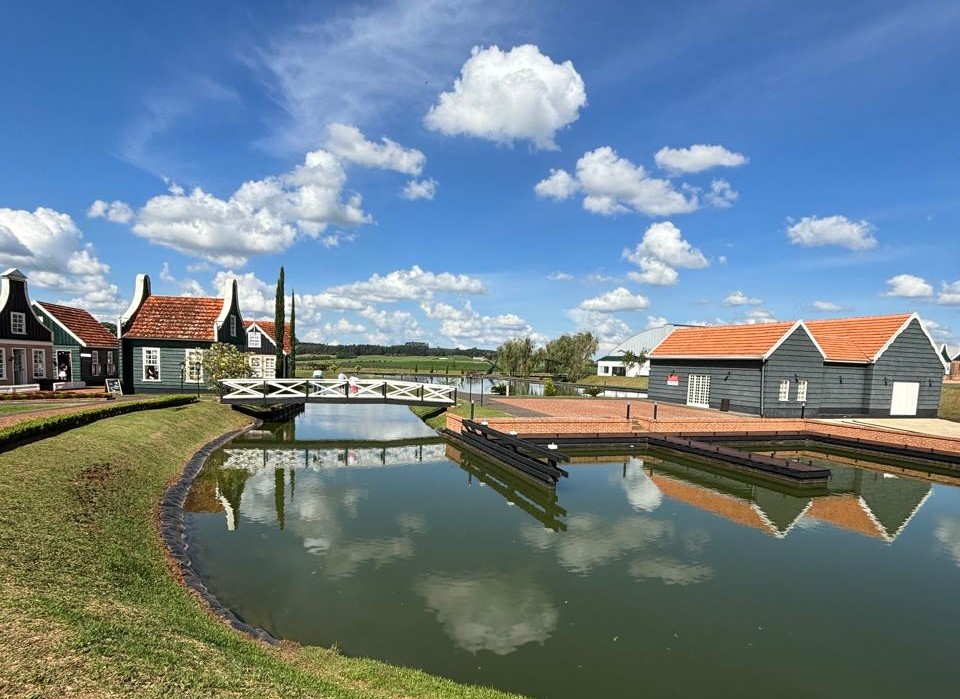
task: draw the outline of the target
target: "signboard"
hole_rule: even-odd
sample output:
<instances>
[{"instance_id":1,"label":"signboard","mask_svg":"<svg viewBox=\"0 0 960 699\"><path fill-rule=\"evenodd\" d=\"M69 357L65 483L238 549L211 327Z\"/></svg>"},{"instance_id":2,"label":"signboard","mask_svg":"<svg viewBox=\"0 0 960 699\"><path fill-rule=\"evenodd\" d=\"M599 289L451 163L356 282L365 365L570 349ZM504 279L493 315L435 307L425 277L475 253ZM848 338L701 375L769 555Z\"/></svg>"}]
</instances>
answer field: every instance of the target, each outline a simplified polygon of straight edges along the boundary
<instances>
[{"instance_id":1,"label":"signboard","mask_svg":"<svg viewBox=\"0 0 960 699\"><path fill-rule=\"evenodd\" d=\"M116 378L107 378L105 381L105 391L110 394L123 395L120 379Z\"/></svg>"},{"instance_id":2,"label":"signboard","mask_svg":"<svg viewBox=\"0 0 960 699\"><path fill-rule=\"evenodd\" d=\"M666 382L668 386L679 386L679 375L672 373L667 375Z\"/></svg>"}]
</instances>

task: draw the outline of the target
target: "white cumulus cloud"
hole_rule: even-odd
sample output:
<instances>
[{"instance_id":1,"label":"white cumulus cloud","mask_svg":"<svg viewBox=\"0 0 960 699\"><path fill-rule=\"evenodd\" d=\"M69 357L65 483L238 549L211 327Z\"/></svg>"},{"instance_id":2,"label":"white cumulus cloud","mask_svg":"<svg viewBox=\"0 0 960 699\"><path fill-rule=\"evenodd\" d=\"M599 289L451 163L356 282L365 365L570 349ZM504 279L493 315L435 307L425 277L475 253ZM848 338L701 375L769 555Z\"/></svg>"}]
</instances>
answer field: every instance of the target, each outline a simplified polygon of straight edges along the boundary
<instances>
[{"instance_id":1,"label":"white cumulus cloud","mask_svg":"<svg viewBox=\"0 0 960 699\"><path fill-rule=\"evenodd\" d=\"M559 271L554 271L547 275L547 280L552 281L571 281L574 279L573 275L565 272Z\"/></svg>"},{"instance_id":2,"label":"white cumulus cloud","mask_svg":"<svg viewBox=\"0 0 960 699\"><path fill-rule=\"evenodd\" d=\"M838 311L842 309L842 306L836 303L827 301L821 301L817 300L819 301L814 301L813 306L816 310L825 311Z\"/></svg>"},{"instance_id":3,"label":"white cumulus cloud","mask_svg":"<svg viewBox=\"0 0 960 699\"><path fill-rule=\"evenodd\" d=\"M567 310L567 315L576 325L578 330L591 332L598 340L598 349L600 353L605 353L615 347L633 334L629 326L622 320L611 313L579 308Z\"/></svg>"},{"instance_id":4,"label":"white cumulus cloud","mask_svg":"<svg viewBox=\"0 0 960 699\"><path fill-rule=\"evenodd\" d=\"M301 235L316 238L330 225L353 226L369 222L371 218L362 210L362 199L359 194L342 195L346 178L341 161L325 149L307 153L303 164L286 174L246 182L227 199L221 199L197 187L188 193L172 185L169 194L152 197L140 211L132 231L149 241L175 249L186 254L203 257L223 266L242 266L250 255L285 252Z\"/></svg>"},{"instance_id":5,"label":"white cumulus cloud","mask_svg":"<svg viewBox=\"0 0 960 699\"><path fill-rule=\"evenodd\" d=\"M738 167L748 163L748 158L742 154L731 151L722 146L714 145L695 144L687 148L674 148L664 147L657 152L654 157L656 164L661 168L675 174L684 173L697 173L717 167Z\"/></svg>"},{"instance_id":6,"label":"white cumulus cloud","mask_svg":"<svg viewBox=\"0 0 960 699\"><path fill-rule=\"evenodd\" d=\"M419 176L426 162L426 156L418 149L406 148L384 136L379 143L368 140L356 126L337 123L328 125L328 139L325 146L326 150L345 161L356 163L363 166L394 171L410 175Z\"/></svg>"},{"instance_id":7,"label":"white cumulus cloud","mask_svg":"<svg viewBox=\"0 0 960 699\"><path fill-rule=\"evenodd\" d=\"M105 218L111 222L120 223L128 223L134 218L134 213L131 207L127 203L117 200L110 202L102 200L96 200L89 208L87 212L87 218Z\"/></svg>"},{"instance_id":8,"label":"white cumulus cloud","mask_svg":"<svg viewBox=\"0 0 960 699\"><path fill-rule=\"evenodd\" d=\"M427 128L449 135L469 135L505 144L527 139L540 149L556 149L554 138L558 130L576 121L587 100L584 82L570 61L555 63L536 46L527 44L503 52L497 45L486 48L474 47L451 91L442 93L435 105L431 107L424 119Z\"/></svg>"},{"instance_id":9,"label":"white cumulus cloud","mask_svg":"<svg viewBox=\"0 0 960 699\"><path fill-rule=\"evenodd\" d=\"M950 283L942 283L940 292L937 296L937 303L943 305L960 305L960 279Z\"/></svg>"},{"instance_id":10,"label":"white cumulus cloud","mask_svg":"<svg viewBox=\"0 0 960 699\"><path fill-rule=\"evenodd\" d=\"M31 286L42 287L60 295L57 302L86 309L96 315L110 317L123 309L124 301L120 298L118 287L108 281L109 266L99 260L91 243L83 243L83 234L69 215L41 206L33 212L0 207L0 264L4 267L18 267L28 275ZM44 296L33 291L32 297L44 301Z\"/></svg>"},{"instance_id":11,"label":"white cumulus cloud","mask_svg":"<svg viewBox=\"0 0 960 699\"><path fill-rule=\"evenodd\" d=\"M763 303L762 299L756 298L751 298L737 290L726 297L724 301L725 305L730 306L759 305Z\"/></svg>"},{"instance_id":12,"label":"white cumulus cloud","mask_svg":"<svg viewBox=\"0 0 960 699\"><path fill-rule=\"evenodd\" d=\"M648 308L650 304L648 297L632 293L624 287L619 287L611 291L596 297L584 300L578 306L581 310L605 312L628 311L642 310Z\"/></svg>"},{"instance_id":13,"label":"white cumulus cloud","mask_svg":"<svg viewBox=\"0 0 960 699\"><path fill-rule=\"evenodd\" d=\"M894 297L915 298L931 298L934 294L933 287L922 278L920 277L908 274L899 274L887 280L888 290L884 292L884 296Z\"/></svg>"},{"instance_id":14,"label":"white cumulus cloud","mask_svg":"<svg viewBox=\"0 0 960 699\"><path fill-rule=\"evenodd\" d=\"M700 206L695 191L691 190L690 197L678 191L669 180L650 177L644 167L621 157L609 145L584 153L577 162L575 176L561 169L552 169L550 175L535 186L535 192L540 198L566 199L577 193L583 193L582 205L585 210L605 216L631 212L652 216L663 216L694 211Z\"/></svg>"},{"instance_id":15,"label":"white cumulus cloud","mask_svg":"<svg viewBox=\"0 0 960 699\"><path fill-rule=\"evenodd\" d=\"M697 269L709 266L709 262L700 250L694 247L686 240L682 238L681 231L671 221L653 223L645 232L641 241L633 250L625 249L622 254L623 258L641 268L641 273L632 272L627 276L635 282L656 285L671 285L676 283L678 279L677 268L688 269Z\"/></svg>"},{"instance_id":16,"label":"white cumulus cloud","mask_svg":"<svg viewBox=\"0 0 960 699\"><path fill-rule=\"evenodd\" d=\"M544 339L527 321L513 313L502 314L494 316L483 315L473 309L469 301L460 308L441 302L423 302L420 307L429 319L441 321L439 333L453 341L460 347L496 346L510 339L527 335L536 341Z\"/></svg>"},{"instance_id":17,"label":"white cumulus cloud","mask_svg":"<svg viewBox=\"0 0 960 699\"><path fill-rule=\"evenodd\" d=\"M412 179L407 183L402 191L402 196L409 200L425 199L429 200L433 200L438 185L437 181L431 178L422 180Z\"/></svg>"},{"instance_id":18,"label":"white cumulus cloud","mask_svg":"<svg viewBox=\"0 0 960 699\"><path fill-rule=\"evenodd\" d=\"M721 209L730 208L739 198L739 193L733 189L728 181L722 179L712 180L710 190L705 193L706 200L712 207Z\"/></svg>"},{"instance_id":19,"label":"white cumulus cloud","mask_svg":"<svg viewBox=\"0 0 960 699\"><path fill-rule=\"evenodd\" d=\"M790 219L787 231L790 242L807 247L834 245L858 251L867 250L876 246L877 242L873 235L875 227L866 220L852 221L840 215L819 218L812 216L803 218L795 222Z\"/></svg>"}]
</instances>

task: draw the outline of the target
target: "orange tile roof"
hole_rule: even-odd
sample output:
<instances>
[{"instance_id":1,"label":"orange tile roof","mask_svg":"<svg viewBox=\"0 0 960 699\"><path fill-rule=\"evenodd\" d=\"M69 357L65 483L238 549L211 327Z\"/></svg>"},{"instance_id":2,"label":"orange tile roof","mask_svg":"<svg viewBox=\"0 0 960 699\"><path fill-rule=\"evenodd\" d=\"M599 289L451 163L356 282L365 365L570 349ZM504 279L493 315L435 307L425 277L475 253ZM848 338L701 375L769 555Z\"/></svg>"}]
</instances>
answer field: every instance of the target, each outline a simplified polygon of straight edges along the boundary
<instances>
[{"instance_id":1,"label":"orange tile roof","mask_svg":"<svg viewBox=\"0 0 960 699\"><path fill-rule=\"evenodd\" d=\"M849 494L831 496L814 499L806 514L813 518L856 533L874 538L887 538L887 534L872 516L866 504L859 495Z\"/></svg>"},{"instance_id":2,"label":"orange tile roof","mask_svg":"<svg viewBox=\"0 0 960 699\"><path fill-rule=\"evenodd\" d=\"M215 341L214 324L223 309L224 299L205 297L176 297L151 295L145 300L135 315L123 336L134 338L197 340Z\"/></svg>"},{"instance_id":3,"label":"orange tile roof","mask_svg":"<svg viewBox=\"0 0 960 699\"><path fill-rule=\"evenodd\" d=\"M845 361L866 362L873 361L880 350L905 324L912 314L892 315L810 321L805 323L820 345L829 361Z\"/></svg>"},{"instance_id":4,"label":"orange tile roof","mask_svg":"<svg viewBox=\"0 0 960 699\"><path fill-rule=\"evenodd\" d=\"M736 357L763 358L795 323L790 321L749 325L736 325L677 328L650 353L650 357L702 357L707 358Z\"/></svg>"},{"instance_id":5,"label":"orange tile roof","mask_svg":"<svg viewBox=\"0 0 960 699\"><path fill-rule=\"evenodd\" d=\"M258 321L245 320L244 324L246 328L251 327L254 323L261 328L273 343L276 344L276 326L275 321ZM291 349L291 332L289 323L285 323L284 326L285 331L284 336L284 352L290 355Z\"/></svg>"},{"instance_id":6,"label":"orange tile roof","mask_svg":"<svg viewBox=\"0 0 960 699\"><path fill-rule=\"evenodd\" d=\"M759 530L765 533L775 535L779 533L775 526L761 515L757 506L750 502L676 479L659 472L654 471L649 474L651 479L665 496L719 516L737 524Z\"/></svg>"},{"instance_id":7,"label":"orange tile roof","mask_svg":"<svg viewBox=\"0 0 960 699\"><path fill-rule=\"evenodd\" d=\"M46 302L37 302L38 306L42 307L46 313L79 338L84 345L95 347L115 347L118 343L117 338L99 323L91 314L84 310Z\"/></svg>"}]
</instances>

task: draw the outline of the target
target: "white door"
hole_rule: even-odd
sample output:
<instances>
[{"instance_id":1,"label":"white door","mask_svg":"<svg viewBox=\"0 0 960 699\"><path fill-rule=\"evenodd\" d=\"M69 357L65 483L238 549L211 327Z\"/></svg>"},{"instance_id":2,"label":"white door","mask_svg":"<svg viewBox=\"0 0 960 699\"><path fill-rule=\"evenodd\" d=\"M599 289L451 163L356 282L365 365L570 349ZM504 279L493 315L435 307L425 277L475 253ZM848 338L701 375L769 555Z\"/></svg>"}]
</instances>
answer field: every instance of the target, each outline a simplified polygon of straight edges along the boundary
<instances>
[{"instance_id":1,"label":"white door","mask_svg":"<svg viewBox=\"0 0 960 699\"><path fill-rule=\"evenodd\" d=\"M709 407L710 379L710 375L688 375L688 386L687 405L701 407Z\"/></svg>"},{"instance_id":2,"label":"white door","mask_svg":"<svg viewBox=\"0 0 960 699\"><path fill-rule=\"evenodd\" d=\"M891 416L915 416L917 412L919 389L919 382L894 382L893 386L890 413Z\"/></svg>"},{"instance_id":3,"label":"white door","mask_svg":"<svg viewBox=\"0 0 960 699\"><path fill-rule=\"evenodd\" d=\"M26 349L18 348L12 350L13 356L13 365L14 383L18 385L25 385L27 380L26 363Z\"/></svg>"}]
</instances>

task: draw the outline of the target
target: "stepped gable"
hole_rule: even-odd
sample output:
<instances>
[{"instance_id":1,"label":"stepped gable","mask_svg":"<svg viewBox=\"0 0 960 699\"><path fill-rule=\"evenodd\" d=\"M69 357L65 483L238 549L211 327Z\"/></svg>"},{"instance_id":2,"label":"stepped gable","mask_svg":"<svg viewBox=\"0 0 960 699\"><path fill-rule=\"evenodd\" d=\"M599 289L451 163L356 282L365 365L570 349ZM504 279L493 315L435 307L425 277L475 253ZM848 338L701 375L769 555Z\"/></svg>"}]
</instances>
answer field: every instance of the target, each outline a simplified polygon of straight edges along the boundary
<instances>
[{"instance_id":1,"label":"stepped gable","mask_svg":"<svg viewBox=\"0 0 960 699\"><path fill-rule=\"evenodd\" d=\"M224 299L207 297L176 297L151 295L145 299L124 335L131 338L216 341L214 326L224 306Z\"/></svg>"},{"instance_id":2,"label":"stepped gable","mask_svg":"<svg viewBox=\"0 0 960 699\"><path fill-rule=\"evenodd\" d=\"M90 313L84 310L62 305L39 301L35 303L85 345L93 347L114 347L118 341L115 335L102 326Z\"/></svg>"}]
</instances>

